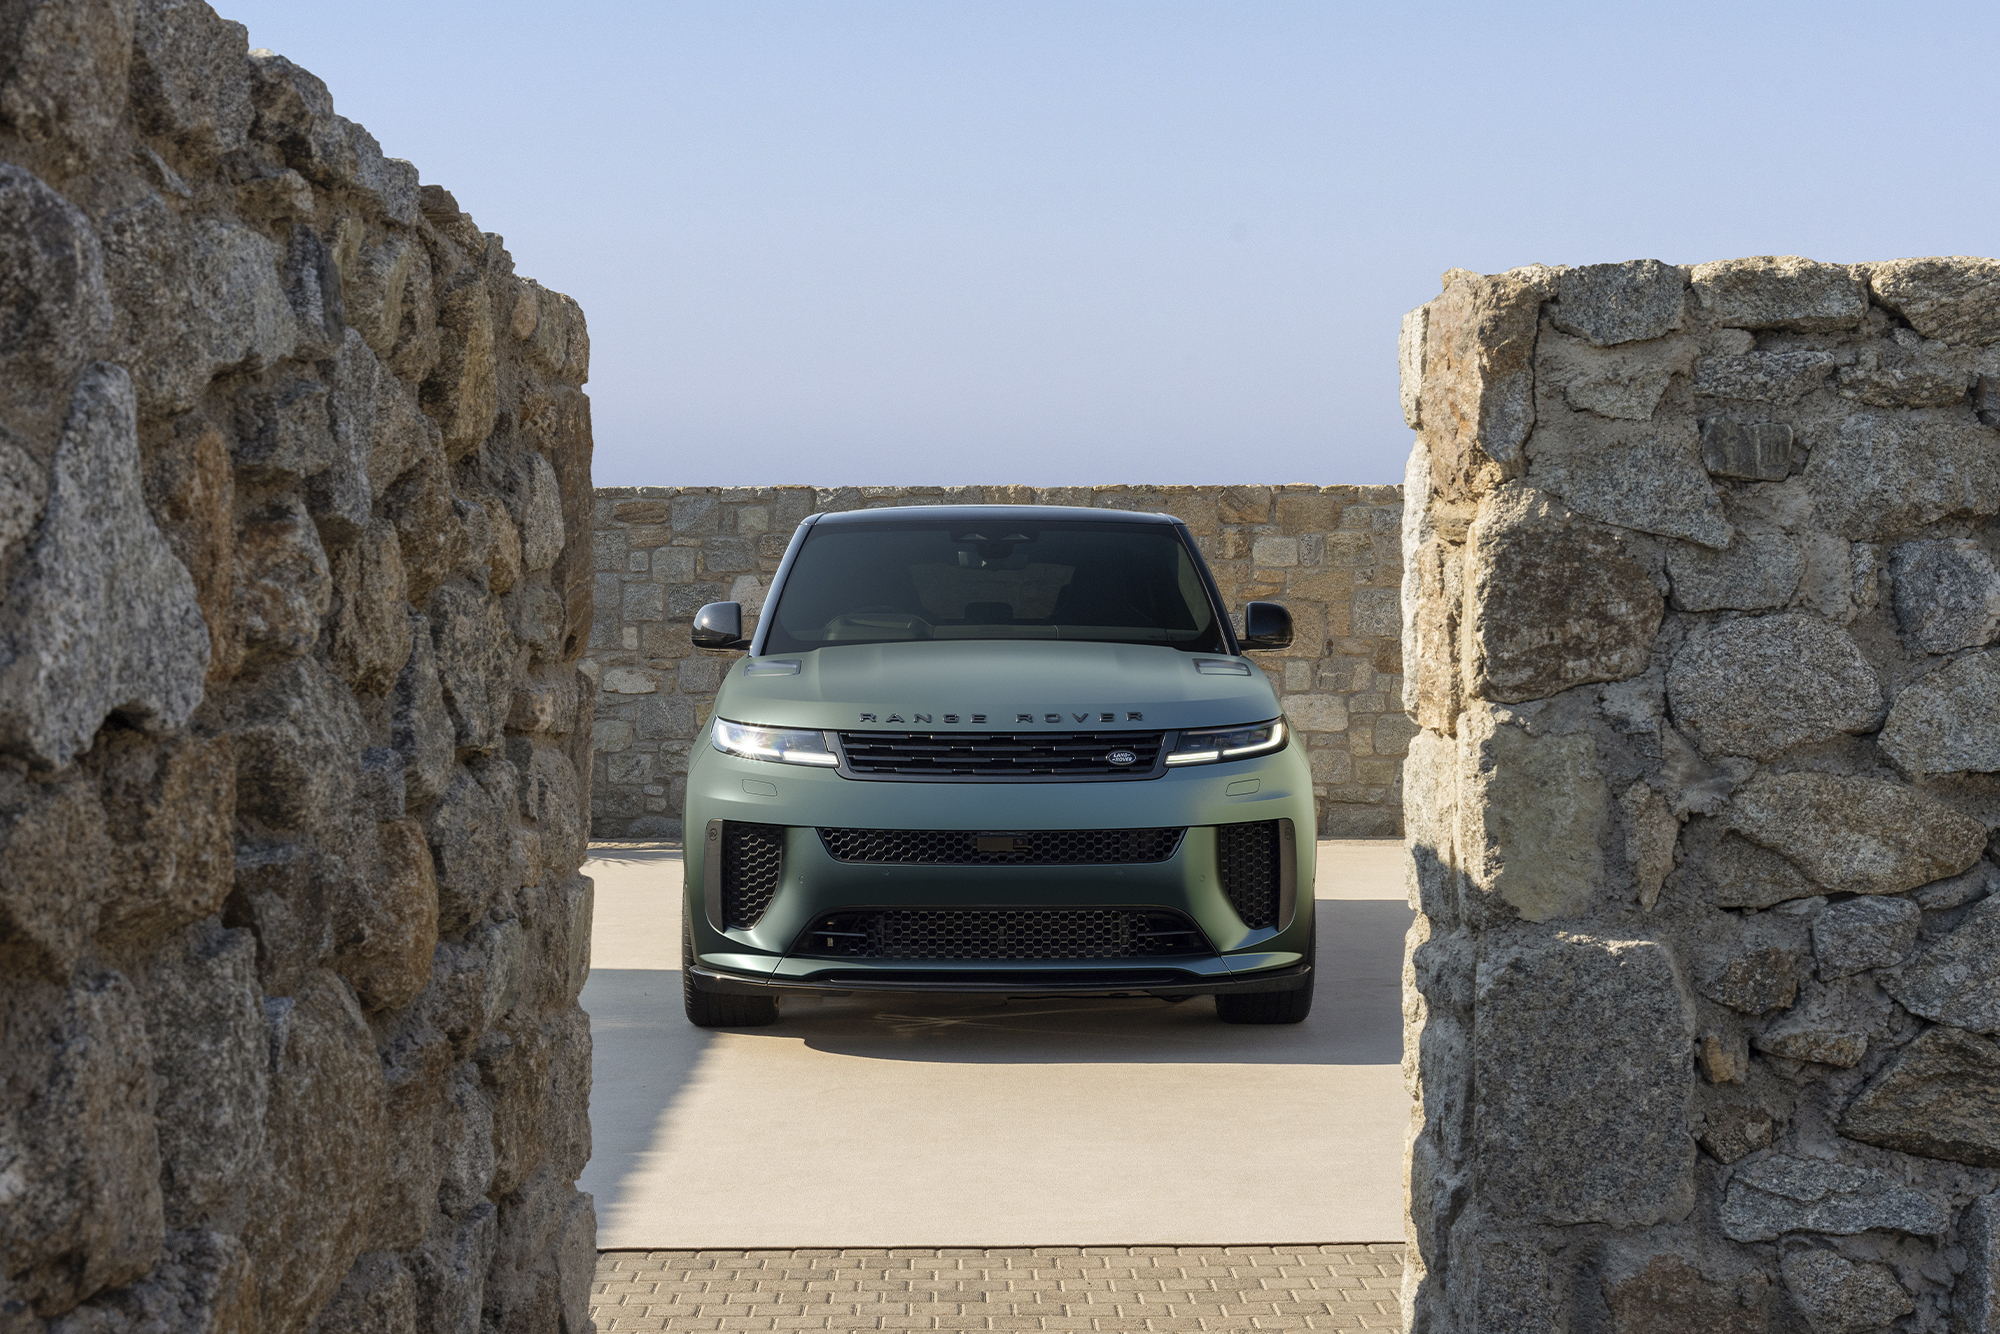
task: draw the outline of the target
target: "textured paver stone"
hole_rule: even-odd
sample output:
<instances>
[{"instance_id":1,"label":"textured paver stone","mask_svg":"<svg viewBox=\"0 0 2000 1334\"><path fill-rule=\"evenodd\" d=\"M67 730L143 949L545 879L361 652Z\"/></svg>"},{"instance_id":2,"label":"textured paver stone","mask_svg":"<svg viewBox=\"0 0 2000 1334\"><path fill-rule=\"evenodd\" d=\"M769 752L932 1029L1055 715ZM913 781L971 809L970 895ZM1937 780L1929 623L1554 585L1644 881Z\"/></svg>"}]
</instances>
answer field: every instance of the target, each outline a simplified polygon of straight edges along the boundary
<instances>
[{"instance_id":1,"label":"textured paver stone","mask_svg":"<svg viewBox=\"0 0 2000 1334\"><path fill-rule=\"evenodd\" d=\"M590 1302L599 1330L704 1331L754 1327L840 1331L868 1329L1236 1329L1396 1329L1403 1245L1389 1244L1044 1247L996 1249L918 1247L790 1250L610 1251L600 1253ZM747 1317L742 1310L788 1310L797 1314Z\"/></svg>"}]
</instances>

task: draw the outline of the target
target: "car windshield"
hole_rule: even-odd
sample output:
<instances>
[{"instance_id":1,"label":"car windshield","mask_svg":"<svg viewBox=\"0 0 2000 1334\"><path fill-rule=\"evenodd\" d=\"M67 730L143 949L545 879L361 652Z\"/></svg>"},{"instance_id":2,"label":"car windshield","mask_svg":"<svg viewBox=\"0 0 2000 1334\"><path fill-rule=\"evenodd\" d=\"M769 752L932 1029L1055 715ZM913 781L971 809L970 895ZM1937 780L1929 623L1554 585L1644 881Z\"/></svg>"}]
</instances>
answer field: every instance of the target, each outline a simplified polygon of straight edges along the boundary
<instances>
[{"instance_id":1,"label":"car windshield","mask_svg":"<svg viewBox=\"0 0 2000 1334\"><path fill-rule=\"evenodd\" d=\"M1193 557L1172 525L1077 521L967 522L906 520L817 526L808 532L770 617L764 653L800 652L835 645L931 640L1053 639L1157 644L1206 653L1225 650L1220 625Z\"/></svg>"}]
</instances>

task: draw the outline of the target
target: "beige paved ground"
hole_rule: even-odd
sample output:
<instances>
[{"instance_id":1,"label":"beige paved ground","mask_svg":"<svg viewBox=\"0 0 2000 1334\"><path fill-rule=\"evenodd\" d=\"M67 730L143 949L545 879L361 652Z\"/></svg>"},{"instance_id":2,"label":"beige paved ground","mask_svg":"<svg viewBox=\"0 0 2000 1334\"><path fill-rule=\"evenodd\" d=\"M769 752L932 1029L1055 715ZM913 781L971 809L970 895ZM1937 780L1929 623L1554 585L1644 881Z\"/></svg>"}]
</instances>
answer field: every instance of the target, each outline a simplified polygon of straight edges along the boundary
<instances>
[{"instance_id":1,"label":"beige paved ground","mask_svg":"<svg viewBox=\"0 0 2000 1334\"><path fill-rule=\"evenodd\" d=\"M974 997L788 999L778 1026L708 1033L685 1024L679 999L679 853L661 848L598 848L587 870L598 879L592 974L583 998L594 1033L593 1157L580 1184L597 1198L600 1245L608 1248L1213 1245L1395 1241L1403 1235L1400 1164L1408 1103L1400 1079L1400 961L1410 913L1403 901L1399 842L1321 843L1318 911L1321 978L1313 1016L1299 1027L1259 1028L1219 1024L1210 1001L1006 1001Z\"/></svg>"},{"instance_id":2,"label":"beige paved ground","mask_svg":"<svg viewBox=\"0 0 2000 1334\"><path fill-rule=\"evenodd\" d=\"M1233 1331L1387 1329L1397 1327L1402 1246L1400 1244L1251 1247L1054 1247L1006 1250L936 1249L606 1252L600 1255L592 1309L600 1331L783 1330L864 1330Z\"/></svg>"}]
</instances>

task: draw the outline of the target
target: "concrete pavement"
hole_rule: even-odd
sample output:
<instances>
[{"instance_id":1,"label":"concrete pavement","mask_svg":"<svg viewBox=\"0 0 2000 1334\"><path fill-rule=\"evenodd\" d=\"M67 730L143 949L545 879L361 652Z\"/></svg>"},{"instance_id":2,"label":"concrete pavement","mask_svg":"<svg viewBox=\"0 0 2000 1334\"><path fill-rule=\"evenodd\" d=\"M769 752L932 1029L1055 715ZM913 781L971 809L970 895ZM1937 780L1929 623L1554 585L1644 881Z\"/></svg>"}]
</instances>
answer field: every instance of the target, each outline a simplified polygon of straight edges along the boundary
<instances>
[{"instance_id":1,"label":"concrete pavement","mask_svg":"<svg viewBox=\"0 0 2000 1334\"><path fill-rule=\"evenodd\" d=\"M1389 1242L1402 1237L1401 1145L1408 1109L1400 1078L1399 965L1410 913L1403 900L1399 841L1322 841L1319 852L1319 990L1312 1018L1295 1028L1221 1025L1209 1001L999 1001L986 998L914 997L787 1000L777 1027L737 1032L700 1031L685 1023L679 998L679 851L661 847L599 847L585 870L597 880L592 974L583 996L594 1032L593 1157L580 1184L596 1196L601 1248L998 1247Z\"/></svg>"}]
</instances>

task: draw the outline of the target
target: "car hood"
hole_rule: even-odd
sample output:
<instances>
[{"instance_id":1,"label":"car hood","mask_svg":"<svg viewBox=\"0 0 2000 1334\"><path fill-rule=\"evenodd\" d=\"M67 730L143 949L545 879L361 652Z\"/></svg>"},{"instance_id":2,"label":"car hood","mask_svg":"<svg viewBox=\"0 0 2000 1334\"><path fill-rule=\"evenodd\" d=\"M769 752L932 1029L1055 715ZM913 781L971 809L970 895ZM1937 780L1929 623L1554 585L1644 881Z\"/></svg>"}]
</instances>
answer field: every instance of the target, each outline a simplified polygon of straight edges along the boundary
<instances>
[{"instance_id":1,"label":"car hood","mask_svg":"<svg viewBox=\"0 0 2000 1334\"><path fill-rule=\"evenodd\" d=\"M1160 646L1039 640L924 642L845 646L740 661L728 672L717 699L716 714L734 721L767 726L854 730L918 728L935 731L1050 730L1159 730L1263 721L1280 713L1276 694L1263 672L1252 666L1248 674L1209 674L1197 669L1197 661L1247 663L1218 654L1192 654ZM752 666L797 660L797 674L751 674Z\"/></svg>"}]
</instances>

